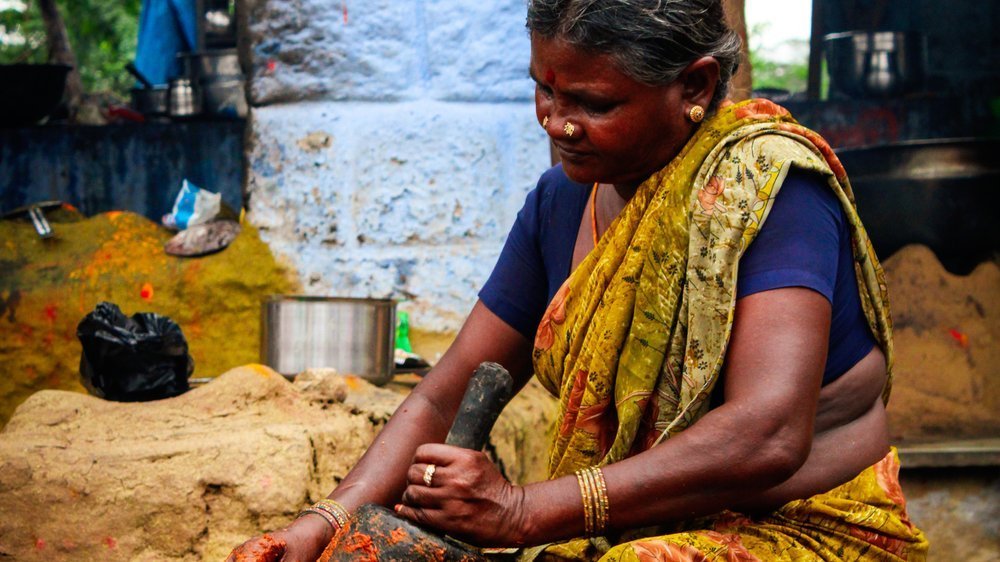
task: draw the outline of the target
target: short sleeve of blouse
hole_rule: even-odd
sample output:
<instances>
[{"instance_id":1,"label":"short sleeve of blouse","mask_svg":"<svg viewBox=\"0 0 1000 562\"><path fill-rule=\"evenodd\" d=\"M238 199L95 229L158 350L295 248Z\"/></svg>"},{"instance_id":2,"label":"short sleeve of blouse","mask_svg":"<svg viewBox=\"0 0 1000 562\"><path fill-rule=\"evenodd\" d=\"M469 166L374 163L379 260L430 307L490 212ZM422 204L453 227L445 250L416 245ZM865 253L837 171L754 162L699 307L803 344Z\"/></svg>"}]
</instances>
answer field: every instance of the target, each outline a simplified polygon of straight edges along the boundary
<instances>
[{"instance_id":1,"label":"short sleeve of blouse","mask_svg":"<svg viewBox=\"0 0 1000 562\"><path fill-rule=\"evenodd\" d=\"M534 334L546 306L547 282L544 263L538 241L541 221L541 202L545 185L541 183L527 195L524 205L518 214L492 273L479 293L480 300L490 311L530 340L534 339Z\"/></svg>"},{"instance_id":2,"label":"short sleeve of blouse","mask_svg":"<svg viewBox=\"0 0 1000 562\"><path fill-rule=\"evenodd\" d=\"M768 217L757 236L740 260L737 284L737 298L768 290L789 287L806 287L819 292L832 303L837 278L840 247L840 232L844 219L838 200L821 176L792 169L781 188Z\"/></svg>"}]
</instances>

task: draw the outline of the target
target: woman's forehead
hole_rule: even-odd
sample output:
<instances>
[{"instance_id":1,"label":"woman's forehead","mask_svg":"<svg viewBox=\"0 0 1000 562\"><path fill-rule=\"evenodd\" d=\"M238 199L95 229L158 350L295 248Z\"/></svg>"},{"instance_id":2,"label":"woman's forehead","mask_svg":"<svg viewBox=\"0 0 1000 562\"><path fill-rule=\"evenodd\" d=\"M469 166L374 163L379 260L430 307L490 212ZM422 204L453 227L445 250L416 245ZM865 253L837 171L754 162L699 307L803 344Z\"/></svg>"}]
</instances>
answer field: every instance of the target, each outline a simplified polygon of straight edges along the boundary
<instances>
[{"instance_id":1,"label":"woman's forehead","mask_svg":"<svg viewBox=\"0 0 1000 562\"><path fill-rule=\"evenodd\" d=\"M530 74L535 81L560 90L602 92L609 94L622 93L641 87L641 85L620 71L610 55L589 51L558 38L537 38L533 36L531 53Z\"/></svg>"},{"instance_id":2,"label":"woman's forehead","mask_svg":"<svg viewBox=\"0 0 1000 562\"><path fill-rule=\"evenodd\" d=\"M596 77L609 74L616 78L622 76L613 63L612 58L608 55L586 50L560 38L551 38L533 37L531 44L531 72L536 79L551 83L560 78L560 74L571 74L578 77Z\"/></svg>"}]
</instances>

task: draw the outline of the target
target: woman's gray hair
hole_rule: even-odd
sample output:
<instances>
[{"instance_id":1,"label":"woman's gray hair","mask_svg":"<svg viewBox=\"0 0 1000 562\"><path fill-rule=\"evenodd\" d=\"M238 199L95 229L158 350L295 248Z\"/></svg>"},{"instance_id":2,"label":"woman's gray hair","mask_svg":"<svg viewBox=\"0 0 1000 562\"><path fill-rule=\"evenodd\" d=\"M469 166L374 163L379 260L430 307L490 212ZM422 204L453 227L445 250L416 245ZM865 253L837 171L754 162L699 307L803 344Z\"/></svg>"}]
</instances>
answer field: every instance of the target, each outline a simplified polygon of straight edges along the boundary
<instances>
[{"instance_id":1,"label":"woman's gray hair","mask_svg":"<svg viewBox=\"0 0 1000 562\"><path fill-rule=\"evenodd\" d=\"M714 57L720 64L720 78L709 110L725 97L731 77L738 67L741 52L741 39L727 26L721 0L528 0L527 26L531 33L548 38L559 38L585 50L609 55L623 73L637 81L649 85L664 85L674 81L691 62L705 56Z\"/></svg>"}]
</instances>

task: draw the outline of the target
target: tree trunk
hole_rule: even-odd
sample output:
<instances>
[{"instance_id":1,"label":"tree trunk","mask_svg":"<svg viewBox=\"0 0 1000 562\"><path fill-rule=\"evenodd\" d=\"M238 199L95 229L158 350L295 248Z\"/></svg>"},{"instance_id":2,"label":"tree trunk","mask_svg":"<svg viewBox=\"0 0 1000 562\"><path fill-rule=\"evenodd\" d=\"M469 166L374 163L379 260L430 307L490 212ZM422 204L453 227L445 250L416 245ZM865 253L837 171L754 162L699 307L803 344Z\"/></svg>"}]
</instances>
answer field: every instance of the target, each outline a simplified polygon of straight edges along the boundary
<instances>
[{"instance_id":1,"label":"tree trunk","mask_svg":"<svg viewBox=\"0 0 1000 562\"><path fill-rule=\"evenodd\" d=\"M749 47L745 16L745 0L724 0L724 6L728 25L742 38L742 53L740 66L730 85L729 98L735 101L747 99L752 95L752 71L749 54Z\"/></svg>"},{"instance_id":2,"label":"tree trunk","mask_svg":"<svg viewBox=\"0 0 1000 562\"><path fill-rule=\"evenodd\" d=\"M55 0L38 0L41 15L45 26L49 51L48 63L53 64L64 64L74 67L67 76L66 85L66 97L69 115L73 118L81 102L83 91L82 81L77 66L77 61L71 46L65 24Z\"/></svg>"}]
</instances>

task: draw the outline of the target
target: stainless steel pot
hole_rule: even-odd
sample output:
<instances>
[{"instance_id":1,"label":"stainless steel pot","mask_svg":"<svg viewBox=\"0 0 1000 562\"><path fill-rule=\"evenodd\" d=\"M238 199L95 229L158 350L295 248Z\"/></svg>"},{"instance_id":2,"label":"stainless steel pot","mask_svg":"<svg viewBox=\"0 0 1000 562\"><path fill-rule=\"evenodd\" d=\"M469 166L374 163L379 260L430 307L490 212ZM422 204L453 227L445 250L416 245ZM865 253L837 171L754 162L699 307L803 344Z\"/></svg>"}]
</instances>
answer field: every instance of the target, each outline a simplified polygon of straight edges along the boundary
<instances>
[{"instance_id":1,"label":"stainless steel pot","mask_svg":"<svg viewBox=\"0 0 1000 562\"><path fill-rule=\"evenodd\" d=\"M237 49L216 49L195 52L186 52L178 54L182 64L183 74L197 84L208 80L238 78L244 76L239 60Z\"/></svg>"},{"instance_id":2,"label":"stainless steel pot","mask_svg":"<svg viewBox=\"0 0 1000 562\"><path fill-rule=\"evenodd\" d=\"M830 78L831 93L865 97L887 97L905 94L919 90L923 85L926 62L926 44L924 35L910 32L876 31L850 31L826 35L823 40Z\"/></svg>"},{"instance_id":3,"label":"stainless steel pot","mask_svg":"<svg viewBox=\"0 0 1000 562\"><path fill-rule=\"evenodd\" d=\"M169 110L171 118L183 118L195 116L201 113L201 98L197 91L189 79L183 78L178 78L171 81L169 95Z\"/></svg>"},{"instance_id":4,"label":"stainless steel pot","mask_svg":"<svg viewBox=\"0 0 1000 562\"><path fill-rule=\"evenodd\" d=\"M133 88L131 91L131 107L148 118L162 118L165 120L169 113L169 87L166 85L155 85L147 88Z\"/></svg>"},{"instance_id":5,"label":"stainless steel pot","mask_svg":"<svg viewBox=\"0 0 1000 562\"><path fill-rule=\"evenodd\" d=\"M229 80L211 80L202 81L200 85L202 96L202 107L204 114L232 118L245 118L248 112L248 106L243 79L231 79Z\"/></svg>"},{"instance_id":6,"label":"stainless steel pot","mask_svg":"<svg viewBox=\"0 0 1000 562\"><path fill-rule=\"evenodd\" d=\"M333 368L343 374L356 374L378 385L386 384L393 377L395 337L395 301L387 299L371 299L283 295L270 297L262 306L261 361L283 375L293 375L310 368Z\"/></svg>"}]
</instances>

